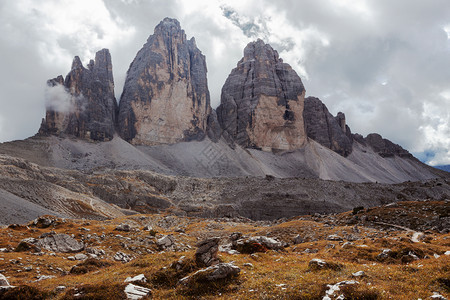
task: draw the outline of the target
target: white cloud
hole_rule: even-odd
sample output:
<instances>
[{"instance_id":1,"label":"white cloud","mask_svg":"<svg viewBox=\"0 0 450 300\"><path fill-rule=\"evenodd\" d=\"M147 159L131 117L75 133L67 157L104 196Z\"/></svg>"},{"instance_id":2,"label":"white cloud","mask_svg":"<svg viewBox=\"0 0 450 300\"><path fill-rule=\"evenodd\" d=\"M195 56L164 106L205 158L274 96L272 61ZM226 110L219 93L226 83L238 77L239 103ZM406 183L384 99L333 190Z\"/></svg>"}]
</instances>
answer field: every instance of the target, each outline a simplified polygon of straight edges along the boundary
<instances>
[{"instance_id":1,"label":"white cloud","mask_svg":"<svg viewBox=\"0 0 450 300\"><path fill-rule=\"evenodd\" d=\"M126 43L133 36L135 29L131 26L125 24L121 18L117 17L113 18L102 0L80 0L75 2L67 0L50 0L44 1L21 0L15 1L17 12L35 27L31 29L38 35L38 51L43 60L47 63L54 63L57 59L59 64L67 63L75 54L85 59L93 58L96 51L102 48L109 48L113 46L117 43Z\"/></svg>"},{"instance_id":2,"label":"white cloud","mask_svg":"<svg viewBox=\"0 0 450 300\"><path fill-rule=\"evenodd\" d=\"M421 144L418 152L432 151L435 155L429 162L430 165L441 165L450 164L450 90L447 90L440 93L441 99L442 100L439 104L435 104L428 102L423 104L424 108L423 115L424 124L419 128L423 135L424 139Z\"/></svg>"},{"instance_id":3,"label":"white cloud","mask_svg":"<svg viewBox=\"0 0 450 300\"><path fill-rule=\"evenodd\" d=\"M447 38L450 39L450 25L448 25L443 28L447 35Z\"/></svg>"},{"instance_id":4,"label":"white cloud","mask_svg":"<svg viewBox=\"0 0 450 300\"><path fill-rule=\"evenodd\" d=\"M60 84L56 84L55 86L47 86L45 92L45 96L46 108L59 112L63 113L67 113L72 112L74 108L74 104L72 100L72 96L66 90L64 86Z\"/></svg>"}]
</instances>

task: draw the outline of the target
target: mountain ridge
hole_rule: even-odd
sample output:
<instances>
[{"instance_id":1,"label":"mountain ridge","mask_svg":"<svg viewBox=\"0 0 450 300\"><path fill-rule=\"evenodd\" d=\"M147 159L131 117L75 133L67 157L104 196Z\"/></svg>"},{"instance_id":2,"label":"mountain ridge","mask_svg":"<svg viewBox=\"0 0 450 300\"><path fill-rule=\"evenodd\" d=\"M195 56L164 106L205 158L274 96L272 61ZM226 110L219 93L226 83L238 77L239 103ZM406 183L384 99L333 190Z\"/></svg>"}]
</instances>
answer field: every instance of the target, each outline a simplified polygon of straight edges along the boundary
<instances>
[{"instance_id":1,"label":"mountain ridge","mask_svg":"<svg viewBox=\"0 0 450 300\"><path fill-rule=\"evenodd\" d=\"M119 106L115 102L113 91L112 64L109 52L106 48L98 52L94 61L84 68L79 58L75 56L71 70L65 80L62 76L48 81L50 88L63 87L72 104L76 106L75 111L57 112L50 105L38 135L45 136L73 137L90 141L112 141L117 131L121 138L137 147L161 145L161 149L172 154L172 163L154 148L142 148L143 153L127 149L150 163L145 167L174 175L178 174L201 177L222 176L261 176L268 175L282 177L311 175L318 178L335 180L395 182L427 179L441 176L439 172L432 172L414 158L408 151L377 134L370 134L366 137L352 133L342 112L332 117L323 101L314 97L305 98L305 88L300 78L291 67L280 58L277 51L261 40L249 43L244 50L244 55L231 72L222 89L221 105L215 110L211 108L207 82L205 57L196 46L194 38L188 39L178 20L165 18L157 26L130 66ZM183 150L165 150L170 148L163 146L195 141L201 144L183 144L186 149L193 149L187 161L183 161ZM382 159L364 158L375 165L366 165L360 157L364 151L378 154ZM103 111L110 112L102 115L108 125L105 131L96 118L90 119ZM202 165L207 155L217 155L225 161L212 157L207 158L207 165L203 174L193 162ZM63 164L65 168L78 169L77 158L72 158L73 162L68 160ZM349 160L333 159L334 155L315 145L313 141ZM92 162L92 167L86 162L83 168L104 167ZM266 157L270 163L264 163L257 157ZM112 158L109 163L121 165ZM142 167L141 163L133 163L136 168ZM104 99L104 91L112 104ZM283 155L291 150L297 154ZM258 154L259 150L273 155ZM246 153L244 158L238 153ZM357 154L350 156L357 149ZM212 166L219 168L212 171Z\"/></svg>"}]
</instances>

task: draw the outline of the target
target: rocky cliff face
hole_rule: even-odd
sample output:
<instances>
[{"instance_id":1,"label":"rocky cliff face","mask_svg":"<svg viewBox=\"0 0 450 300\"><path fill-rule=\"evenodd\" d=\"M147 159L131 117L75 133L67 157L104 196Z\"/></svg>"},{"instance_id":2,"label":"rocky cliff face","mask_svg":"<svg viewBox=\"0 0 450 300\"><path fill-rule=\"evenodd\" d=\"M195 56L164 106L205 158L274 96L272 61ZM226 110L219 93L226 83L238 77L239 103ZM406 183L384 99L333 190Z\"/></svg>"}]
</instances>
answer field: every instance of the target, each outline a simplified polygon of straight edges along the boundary
<instances>
[{"instance_id":1,"label":"rocky cliff face","mask_svg":"<svg viewBox=\"0 0 450 300\"><path fill-rule=\"evenodd\" d=\"M208 118L211 112L209 91L207 86L206 67L205 57L197 47L194 38L188 40L178 21L174 19L166 18L155 28L154 34L149 37L147 42L137 54L128 71L123 93L121 97L118 119L120 135L126 140L133 144L149 145L162 144L170 144L183 141L200 140L205 138Z\"/></svg>"},{"instance_id":2,"label":"rocky cliff face","mask_svg":"<svg viewBox=\"0 0 450 300\"><path fill-rule=\"evenodd\" d=\"M269 45L260 40L247 45L244 51L244 57L240 60L227 79L222 90L221 103L217 110L218 119L225 137L244 147L257 148L267 151L276 149L285 150L290 150L302 147L306 141L306 137L303 116L305 90L301 80L294 70L280 59L277 52Z\"/></svg>"},{"instance_id":3,"label":"rocky cliff face","mask_svg":"<svg viewBox=\"0 0 450 300\"><path fill-rule=\"evenodd\" d=\"M66 134L81 138L99 141L103 141L112 139L115 131L115 119L117 108L117 103L114 94L114 84L112 72L112 65L110 53L106 48L96 53L95 61L91 60L86 69L77 55L74 59L71 70L64 80L63 75L48 81L46 116L43 120L38 134L48 134L57 135Z\"/></svg>"},{"instance_id":4,"label":"rocky cliff face","mask_svg":"<svg viewBox=\"0 0 450 300\"><path fill-rule=\"evenodd\" d=\"M309 97L305 99L304 116L306 127L307 136L315 141L345 157L349 155L352 151L352 146L353 140L350 128L346 125L345 116L343 113L339 112L336 117L332 116L325 105L320 99L313 97Z\"/></svg>"},{"instance_id":5,"label":"rocky cliff face","mask_svg":"<svg viewBox=\"0 0 450 300\"><path fill-rule=\"evenodd\" d=\"M381 135L374 133L370 133L363 141L372 148L378 154L383 157L391 157L396 156L408 158L413 158L413 155L399 145L394 143L387 139L383 139Z\"/></svg>"}]
</instances>

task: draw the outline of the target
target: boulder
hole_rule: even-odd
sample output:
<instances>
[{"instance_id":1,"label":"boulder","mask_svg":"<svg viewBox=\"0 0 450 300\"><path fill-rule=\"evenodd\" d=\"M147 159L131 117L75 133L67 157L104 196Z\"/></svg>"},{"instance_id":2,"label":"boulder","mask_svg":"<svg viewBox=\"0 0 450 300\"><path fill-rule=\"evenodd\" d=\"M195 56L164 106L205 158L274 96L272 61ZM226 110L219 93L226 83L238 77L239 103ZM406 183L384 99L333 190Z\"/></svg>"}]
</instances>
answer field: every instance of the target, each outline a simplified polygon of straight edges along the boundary
<instances>
[{"instance_id":1,"label":"boulder","mask_svg":"<svg viewBox=\"0 0 450 300\"><path fill-rule=\"evenodd\" d=\"M130 225L125 223L122 223L118 225L115 229L115 230L120 231L128 232L131 231L131 227Z\"/></svg>"},{"instance_id":2,"label":"boulder","mask_svg":"<svg viewBox=\"0 0 450 300\"><path fill-rule=\"evenodd\" d=\"M137 300L148 296L151 294L151 290L148 288L143 287L135 285L131 283L129 283L125 288L125 290L124 291L127 297L127 299L133 300Z\"/></svg>"},{"instance_id":3,"label":"boulder","mask_svg":"<svg viewBox=\"0 0 450 300\"><path fill-rule=\"evenodd\" d=\"M328 236L327 239L327 240L332 241L341 241L344 239L338 235L334 234L332 234Z\"/></svg>"},{"instance_id":4,"label":"boulder","mask_svg":"<svg viewBox=\"0 0 450 300\"><path fill-rule=\"evenodd\" d=\"M220 262L217 257L219 245L220 237L212 237L214 238L209 238L200 242L196 246L198 247L196 251L195 256L196 264L200 267L207 267Z\"/></svg>"},{"instance_id":5,"label":"boulder","mask_svg":"<svg viewBox=\"0 0 450 300\"><path fill-rule=\"evenodd\" d=\"M244 50L244 57L238 62L237 67L232 70L222 89L221 102L217 110L217 116L225 138L231 143L236 143L244 147L261 149L265 151L278 150L291 150L300 148L306 143L306 135L303 116L305 90L300 78L293 69L279 58L278 52L260 39L255 42L249 43Z\"/></svg>"},{"instance_id":6,"label":"boulder","mask_svg":"<svg viewBox=\"0 0 450 300\"><path fill-rule=\"evenodd\" d=\"M41 252L41 248L36 245L36 243L39 241L35 238L26 238L22 240L21 240L17 246L15 250L17 252L31 251L34 252Z\"/></svg>"},{"instance_id":7,"label":"boulder","mask_svg":"<svg viewBox=\"0 0 450 300\"><path fill-rule=\"evenodd\" d=\"M79 253L74 256L75 258L75 260L84 260L88 259L88 256L84 254L80 253Z\"/></svg>"},{"instance_id":8,"label":"boulder","mask_svg":"<svg viewBox=\"0 0 450 300\"><path fill-rule=\"evenodd\" d=\"M165 235L156 241L156 243L159 249L162 250L174 250L175 246L176 246L174 237L171 235Z\"/></svg>"},{"instance_id":9,"label":"boulder","mask_svg":"<svg viewBox=\"0 0 450 300\"><path fill-rule=\"evenodd\" d=\"M143 283L147 282L147 279L144 274L139 274L139 275L132 277L127 277L124 282L126 283L135 282L145 282Z\"/></svg>"},{"instance_id":10,"label":"boulder","mask_svg":"<svg viewBox=\"0 0 450 300\"><path fill-rule=\"evenodd\" d=\"M300 244L305 242L305 239L301 236L299 234L297 235L293 238L293 242L296 246L296 244Z\"/></svg>"},{"instance_id":11,"label":"boulder","mask_svg":"<svg viewBox=\"0 0 450 300\"><path fill-rule=\"evenodd\" d=\"M268 250L280 250L284 248L282 243L274 239L264 236L254 236L256 237L251 237L247 239L239 239L232 242L232 247L236 250L241 253L248 253L250 254L256 252L265 252Z\"/></svg>"},{"instance_id":12,"label":"boulder","mask_svg":"<svg viewBox=\"0 0 450 300\"><path fill-rule=\"evenodd\" d=\"M197 271L190 276L184 277L178 282L183 285L188 286L196 282L203 282L201 283L215 281L233 278L238 276L240 272L240 268L231 263L220 263Z\"/></svg>"},{"instance_id":13,"label":"boulder","mask_svg":"<svg viewBox=\"0 0 450 300\"><path fill-rule=\"evenodd\" d=\"M2 274L0 274L0 287L6 287L10 286L10 285L6 277Z\"/></svg>"},{"instance_id":14,"label":"boulder","mask_svg":"<svg viewBox=\"0 0 450 300\"><path fill-rule=\"evenodd\" d=\"M73 253L82 251L84 248L84 242L79 242L70 236L66 234L50 234L41 239L38 239L35 245L43 249L54 252L67 253Z\"/></svg>"}]
</instances>

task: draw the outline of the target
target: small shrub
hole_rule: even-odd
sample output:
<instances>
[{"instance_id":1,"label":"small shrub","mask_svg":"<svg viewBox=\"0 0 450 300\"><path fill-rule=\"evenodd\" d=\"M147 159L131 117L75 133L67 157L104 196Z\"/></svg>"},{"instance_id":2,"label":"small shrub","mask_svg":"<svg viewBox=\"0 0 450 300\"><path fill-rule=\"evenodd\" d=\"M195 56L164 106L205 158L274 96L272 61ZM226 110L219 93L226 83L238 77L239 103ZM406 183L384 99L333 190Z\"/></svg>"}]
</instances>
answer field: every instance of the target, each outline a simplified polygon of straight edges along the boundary
<instances>
[{"instance_id":1,"label":"small shrub","mask_svg":"<svg viewBox=\"0 0 450 300\"><path fill-rule=\"evenodd\" d=\"M249 243L245 243L236 245L236 250L244 254L251 254L257 252L267 252L268 250L269 249L260 243L256 242L251 242Z\"/></svg>"},{"instance_id":2,"label":"small shrub","mask_svg":"<svg viewBox=\"0 0 450 300\"><path fill-rule=\"evenodd\" d=\"M354 208L353 209L352 214L355 215L359 213L360 212L364 211L364 207L363 206L359 206Z\"/></svg>"},{"instance_id":3,"label":"small shrub","mask_svg":"<svg viewBox=\"0 0 450 300\"><path fill-rule=\"evenodd\" d=\"M379 292L375 290L365 290L357 286L351 285L347 285L341 288L341 292L344 296L344 299L349 300L374 300L381 299L381 296Z\"/></svg>"},{"instance_id":4,"label":"small shrub","mask_svg":"<svg viewBox=\"0 0 450 300\"><path fill-rule=\"evenodd\" d=\"M111 263L104 261L98 260L93 258L89 258L81 263L72 267L70 271L71 274L85 274L89 272L97 270L101 268L110 266L112 264Z\"/></svg>"},{"instance_id":5,"label":"small shrub","mask_svg":"<svg viewBox=\"0 0 450 300\"><path fill-rule=\"evenodd\" d=\"M329 262L324 262L323 264L315 262L316 261L310 261L308 265L308 271L330 270L337 271L341 271L344 267L343 265L339 263Z\"/></svg>"},{"instance_id":6,"label":"small shrub","mask_svg":"<svg viewBox=\"0 0 450 300\"><path fill-rule=\"evenodd\" d=\"M188 286L184 286L179 290L180 294L196 298L200 296L206 295L219 294L224 294L230 292L234 289L233 285L240 283L235 278L231 278L227 279L223 279L215 281L205 281L195 280L191 281Z\"/></svg>"},{"instance_id":7,"label":"small shrub","mask_svg":"<svg viewBox=\"0 0 450 300\"><path fill-rule=\"evenodd\" d=\"M152 276L150 282L157 286L164 287L175 287L180 279L184 277L190 273L197 270L196 262L190 258L189 259L179 260L172 263L169 267L160 269Z\"/></svg>"},{"instance_id":8,"label":"small shrub","mask_svg":"<svg viewBox=\"0 0 450 300\"><path fill-rule=\"evenodd\" d=\"M444 290L445 292L450 293L450 276L446 277L441 277L434 280L433 283L434 283Z\"/></svg>"},{"instance_id":9,"label":"small shrub","mask_svg":"<svg viewBox=\"0 0 450 300\"><path fill-rule=\"evenodd\" d=\"M0 299L5 300L42 300L47 299L50 297L50 293L44 292L34 287L23 285L25 286L20 286L15 288L1 289L0 290Z\"/></svg>"},{"instance_id":10,"label":"small shrub","mask_svg":"<svg viewBox=\"0 0 450 300\"><path fill-rule=\"evenodd\" d=\"M126 295L124 291L126 284L117 284L113 285L110 284L106 285L101 285L97 286L93 285L86 285L72 289L68 290L65 295L60 299L64 300L75 300L73 299L82 300L118 300L127 299Z\"/></svg>"}]
</instances>

